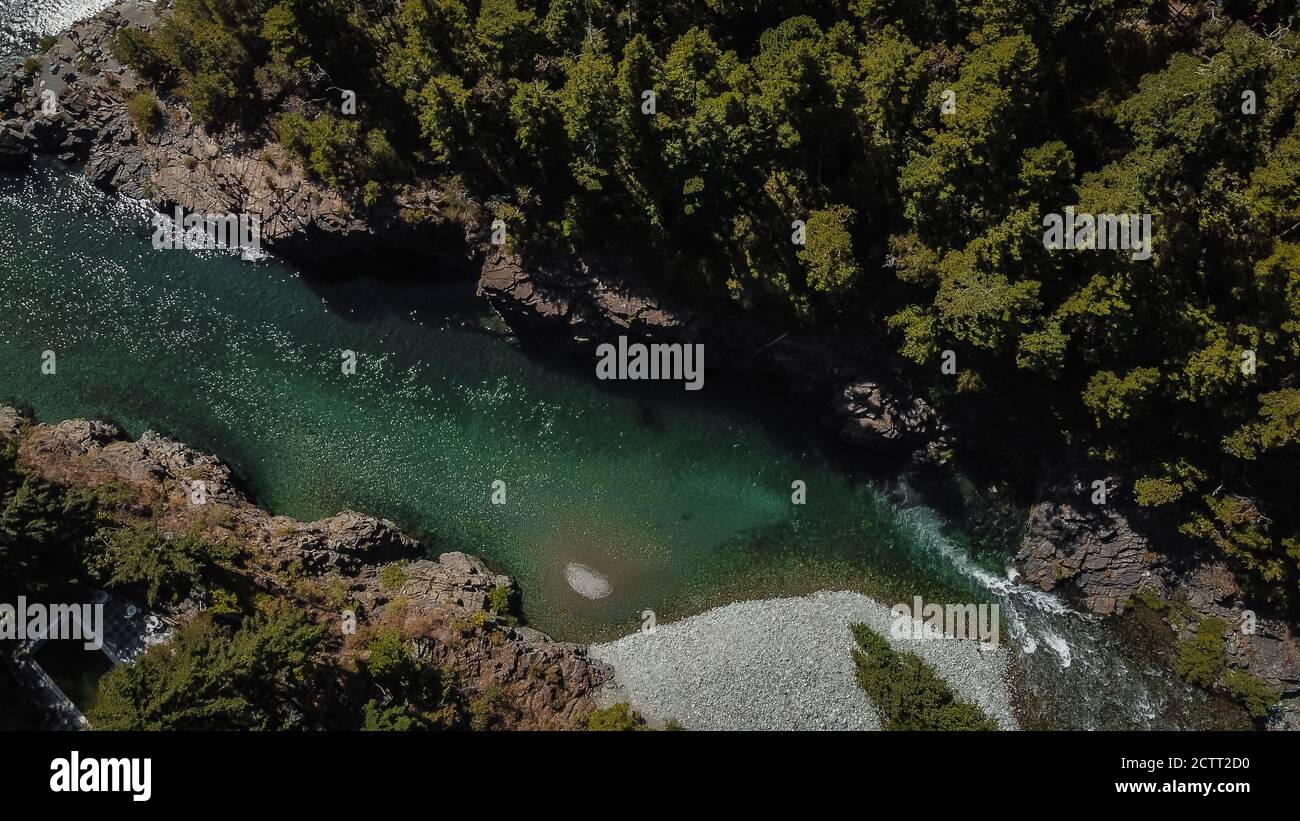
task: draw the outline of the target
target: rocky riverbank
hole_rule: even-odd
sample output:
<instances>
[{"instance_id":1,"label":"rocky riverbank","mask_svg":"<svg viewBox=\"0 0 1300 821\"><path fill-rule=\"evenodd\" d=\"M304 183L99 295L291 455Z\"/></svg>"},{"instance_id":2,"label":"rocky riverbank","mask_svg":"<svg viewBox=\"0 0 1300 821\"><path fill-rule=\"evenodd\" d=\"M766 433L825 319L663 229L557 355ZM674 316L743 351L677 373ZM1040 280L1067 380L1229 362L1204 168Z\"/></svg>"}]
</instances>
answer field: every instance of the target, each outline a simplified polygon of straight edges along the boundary
<instances>
[{"instance_id":1,"label":"rocky riverbank","mask_svg":"<svg viewBox=\"0 0 1300 821\"><path fill-rule=\"evenodd\" d=\"M54 156L68 165L80 165L91 182L168 212L176 206L193 213L239 213L259 217L263 245L292 261L315 262L378 249L397 249L480 263L479 290L515 330L550 331L590 355L598 343L621 333L648 340L706 342L709 368L774 374L819 408L821 421L853 444L883 446L902 453L926 443L940 430L931 410L920 398L895 396L881 385L879 357L834 340L793 334L777 336L737 310L703 314L672 303L632 276L582 260L553 266L498 253L472 230L462 237L440 220L441 197L417 180L405 186L390 204L362 207L310 177L267 133L207 133L182 106L163 101L166 116L157 130L146 134L130 122L126 102L145 86L132 70L114 58L109 43L116 29L129 25L149 31L168 10L167 4L126 0L76 24L41 55L33 72L22 68L0 78L0 168L25 167L32 152ZM57 105L55 114L42 107L48 92Z\"/></svg>"},{"instance_id":2,"label":"rocky riverbank","mask_svg":"<svg viewBox=\"0 0 1300 821\"><path fill-rule=\"evenodd\" d=\"M1080 480L1051 489L1046 500L1031 507L1026 533L1016 560L1025 581L1047 591L1058 591L1088 611L1104 617L1122 615L1127 608L1153 606L1178 641L1191 641L1201 624L1213 619L1220 620L1227 668L1248 671L1280 696L1279 710L1268 722L1272 729L1300 729L1300 637L1284 619L1258 607L1223 561L1198 554L1197 547L1136 509L1113 504L1102 506L1091 503L1091 483ZM1108 478L1107 485L1113 489L1117 482Z\"/></svg>"},{"instance_id":3,"label":"rocky riverbank","mask_svg":"<svg viewBox=\"0 0 1300 821\"><path fill-rule=\"evenodd\" d=\"M210 541L235 543L242 551L237 571L257 589L301 606L330 631L328 650L344 668L365 651L348 639L374 625L397 630L440 668L454 669L467 701L490 692L500 726L517 729L577 729L596 706L596 693L612 673L607 666L589 658L583 646L555 641L535 629L515 626L490 605L494 591L504 589L507 601L519 599L514 579L491 571L479 558L453 551L430 560L425 546L401 532L394 523L349 511L309 524L258 509L239 487L228 468L216 458L150 432L133 442L111 423L83 420L38 425L13 408L0 408L0 437L16 444L20 464L51 482L75 488L110 488L122 507L113 515L125 523L145 519L167 533L198 533ZM181 619L194 613L197 602L184 602L174 615ZM204 503L194 504L196 482L202 482ZM346 610L356 615L355 631L342 616Z\"/></svg>"}]
</instances>

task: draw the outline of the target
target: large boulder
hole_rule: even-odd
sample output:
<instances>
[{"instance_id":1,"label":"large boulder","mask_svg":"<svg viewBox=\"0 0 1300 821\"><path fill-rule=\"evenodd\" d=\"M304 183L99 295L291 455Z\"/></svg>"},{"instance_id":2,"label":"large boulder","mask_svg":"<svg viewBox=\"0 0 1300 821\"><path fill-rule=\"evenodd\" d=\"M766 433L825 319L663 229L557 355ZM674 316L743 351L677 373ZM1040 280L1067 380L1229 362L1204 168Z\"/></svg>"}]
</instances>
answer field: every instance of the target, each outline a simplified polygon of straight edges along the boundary
<instances>
[{"instance_id":1,"label":"large boulder","mask_svg":"<svg viewBox=\"0 0 1300 821\"><path fill-rule=\"evenodd\" d=\"M30 165L32 156L20 133L7 128L0 127L0 172L22 171Z\"/></svg>"},{"instance_id":2,"label":"large boulder","mask_svg":"<svg viewBox=\"0 0 1300 821\"><path fill-rule=\"evenodd\" d=\"M883 441L892 441L919 436L929 431L935 425L935 414L928 404L919 398L901 399L888 395L875 383L866 382L844 386L828 403L823 423L837 432L845 440L853 444L870 445Z\"/></svg>"},{"instance_id":3,"label":"large boulder","mask_svg":"<svg viewBox=\"0 0 1300 821\"><path fill-rule=\"evenodd\" d=\"M266 548L266 555L277 557L271 564L282 572L294 566L303 573L314 575L333 570L346 575L356 575L363 567L420 555L420 546L417 541L405 535L393 522L345 510L332 517L303 525L284 518L275 528Z\"/></svg>"},{"instance_id":4,"label":"large boulder","mask_svg":"<svg viewBox=\"0 0 1300 821\"><path fill-rule=\"evenodd\" d=\"M23 412L11 406L0 406L0 439L12 443L17 443L28 420Z\"/></svg>"},{"instance_id":5,"label":"large boulder","mask_svg":"<svg viewBox=\"0 0 1300 821\"><path fill-rule=\"evenodd\" d=\"M1025 580L1047 591L1061 589L1089 610L1103 616L1122 612L1125 604L1137 591L1145 590L1162 597L1167 593L1161 557L1152 549L1146 536L1137 530L1127 514L1114 506L1090 504L1087 487L1080 481L1061 495L1031 507L1027 531L1017 557L1017 563Z\"/></svg>"}]
</instances>

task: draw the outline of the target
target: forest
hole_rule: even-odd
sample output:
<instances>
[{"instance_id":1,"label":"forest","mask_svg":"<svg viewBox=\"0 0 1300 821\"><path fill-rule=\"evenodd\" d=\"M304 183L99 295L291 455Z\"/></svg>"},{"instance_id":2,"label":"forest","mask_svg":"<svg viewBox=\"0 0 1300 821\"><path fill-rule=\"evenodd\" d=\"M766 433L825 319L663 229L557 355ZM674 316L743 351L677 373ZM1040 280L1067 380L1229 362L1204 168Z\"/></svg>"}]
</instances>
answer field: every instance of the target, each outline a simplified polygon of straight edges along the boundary
<instances>
[{"instance_id":1,"label":"forest","mask_svg":"<svg viewBox=\"0 0 1300 821\"><path fill-rule=\"evenodd\" d=\"M928 397L952 426L954 457L972 471L1007 475L1028 491L1058 464L1085 464L1121 478L1120 494L1181 534L1187 548L1223 555L1260 600L1294 615L1300 607L1300 381L1300 33L1291 31L1295 0L1208 2L1197 7L1126 0L703 0L176 0L174 13L153 33L122 28L114 50L149 80L161 107L183 105L210 130L235 129L284 146L308 171L364 207L395 201L411 186L433 186L440 206L408 220L457 223L481 242L496 219L508 227L510 250L527 259L601 255L633 260L666 291L697 304L747 310L781 331L804 327L837 334L875 352L894 380ZM1082 252L1044 247L1043 218L1069 208L1081 213L1150 214L1150 259L1121 251ZM955 353L957 373L941 372L944 351ZM153 118L154 104L133 106Z\"/></svg>"}]
</instances>

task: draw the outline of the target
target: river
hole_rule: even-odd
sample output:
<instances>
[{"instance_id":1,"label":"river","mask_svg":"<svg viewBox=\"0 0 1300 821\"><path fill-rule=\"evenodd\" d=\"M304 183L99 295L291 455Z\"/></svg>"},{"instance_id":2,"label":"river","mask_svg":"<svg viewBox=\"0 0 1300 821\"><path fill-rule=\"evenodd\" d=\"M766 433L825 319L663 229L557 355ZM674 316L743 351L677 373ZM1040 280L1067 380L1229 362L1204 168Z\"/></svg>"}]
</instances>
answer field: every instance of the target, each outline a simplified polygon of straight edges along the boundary
<instances>
[{"instance_id":1,"label":"river","mask_svg":"<svg viewBox=\"0 0 1300 821\"><path fill-rule=\"evenodd\" d=\"M523 350L473 293L472 281L413 263L372 259L350 276L323 280L272 259L249 262L228 253L154 250L149 209L95 189L77 174L43 165L22 176L0 176L0 400L30 406L42 421L88 416L114 420L134 435L153 429L224 458L263 506L307 521L350 508L394 519L439 551L462 550L480 555L520 580L529 623L566 640L593 641L630 633L648 608L663 622L736 599L832 589L857 589L885 601L998 602L1012 648L1018 708L1025 727L1225 727L1233 712L1179 681L1140 647L1049 595L1010 582L1004 556L969 540L897 482L874 475L871 464L820 434L808 410L790 401L779 386L709 375L702 392L635 382L613 387L596 379L592 368L567 356ZM578 594L568 583L578 566L607 578L613 591L594 601ZM343 374L342 351L358 354L356 375ZM806 483L807 504L792 504L791 483ZM42 353L57 355L57 373L42 374ZM492 504L494 482L504 483L505 504Z\"/></svg>"}]
</instances>

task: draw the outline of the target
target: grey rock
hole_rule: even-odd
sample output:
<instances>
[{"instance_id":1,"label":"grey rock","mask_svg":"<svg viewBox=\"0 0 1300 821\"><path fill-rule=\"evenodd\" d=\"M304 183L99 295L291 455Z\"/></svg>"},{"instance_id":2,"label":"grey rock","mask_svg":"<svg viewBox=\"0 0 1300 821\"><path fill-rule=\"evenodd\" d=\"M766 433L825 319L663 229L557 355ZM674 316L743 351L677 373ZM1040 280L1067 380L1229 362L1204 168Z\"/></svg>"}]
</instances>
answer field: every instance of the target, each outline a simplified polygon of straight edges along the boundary
<instances>
[{"instance_id":1,"label":"grey rock","mask_svg":"<svg viewBox=\"0 0 1300 821\"><path fill-rule=\"evenodd\" d=\"M1147 537L1136 529L1126 512L1113 505L1092 505L1082 482L1056 497L1031 507L1027 531L1016 561L1025 580L1047 591L1061 588L1091 611L1105 616L1121 612L1134 593L1143 589L1163 598L1169 591L1162 572L1165 568L1160 555L1153 550Z\"/></svg>"},{"instance_id":2,"label":"grey rock","mask_svg":"<svg viewBox=\"0 0 1300 821\"><path fill-rule=\"evenodd\" d=\"M279 568L286 569L295 562L305 574L316 575L331 570L354 576L367 564L381 563L419 555L419 543L403 534L394 523L350 511L344 511L332 517L300 526L275 535L268 546L268 551L280 557Z\"/></svg>"},{"instance_id":3,"label":"grey rock","mask_svg":"<svg viewBox=\"0 0 1300 821\"><path fill-rule=\"evenodd\" d=\"M824 409L819 421L839 434L844 440L859 446L916 447L942 428L930 407L919 398L890 395L877 381L862 378L872 365L869 357L828 339L806 337L798 333L776 334L749 315L734 312L705 314L676 304L620 266L588 260L563 264L527 263L515 256L497 253L486 255L477 288L512 330L557 333L577 350L590 357L596 344L624 335L647 342L703 343L708 369L768 373L782 378L794 391Z\"/></svg>"},{"instance_id":4,"label":"grey rock","mask_svg":"<svg viewBox=\"0 0 1300 821\"><path fill-rule=\"evenodd\" d=\"M18 441L22 431L29 420L22 412L15 408L2 405L0 409L0 438L14 444Z\"/></svg>"},{"instance_id":5,"label":"grey rock","mask_svg":"<svg viewBox=\"0 0 1300 821\"><path fill-rule=\"evenodd\" d=\"M0 128L0 171L19 171L24 169L31 163L32 157L28 147L22 139L22 135L7 128Z\"/></svg>"},{"instance_id":6,"label":"grey rock","mask_svg":"<svg viewBox=\"0 0 1300 821\"><path fill-rule=\"evenodd\" d=\"M830 400L822 423L838 432L847 441L857 444L868 444L882 440L891 441L909 436L914 437L927 433L936 425L935 412L922 400L916 397L908 401L889 396L877 384L868 382L846 386Z\"/></svg>"}]
</instances>

